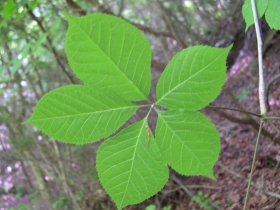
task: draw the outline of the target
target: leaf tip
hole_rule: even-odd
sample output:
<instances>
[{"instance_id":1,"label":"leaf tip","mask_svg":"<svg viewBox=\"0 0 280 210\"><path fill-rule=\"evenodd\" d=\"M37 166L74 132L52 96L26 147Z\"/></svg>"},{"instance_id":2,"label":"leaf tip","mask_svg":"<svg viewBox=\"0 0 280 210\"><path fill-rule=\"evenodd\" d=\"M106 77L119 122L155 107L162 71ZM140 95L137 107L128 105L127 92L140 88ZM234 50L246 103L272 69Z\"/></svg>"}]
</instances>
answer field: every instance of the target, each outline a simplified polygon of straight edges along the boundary
<instances>
[{"instance_id":1,"label":"leaf tip","mask_svg":"<svg viewBox=\"0 0 280 210\"><path fill-rule=\"evenodd\" d=\"M22 125L31 124L31 122L30 124L31 118L29 118L29 119L23 122Z\"/></svg>"},{"instance_id":2,"label":"leaf tip","mask_svg":"<svg viewBox=\"0 0 280 210\"><path fill-rule=\"evenodd\" d=\"M62 13L68 21L71 17L74 17L68 13L64 11Z\"/></svg>"},{"instance_id":3,"label":"leaf tip","mask_svg":"<svg viewBox=\"0 0 280 210\"><path fill-rule=\"evenodd\" d=\"M213 172L209 177L208 175L209 178L215 181L217 181L216 177L215 176Z\"/></svg>"}]
</instances>

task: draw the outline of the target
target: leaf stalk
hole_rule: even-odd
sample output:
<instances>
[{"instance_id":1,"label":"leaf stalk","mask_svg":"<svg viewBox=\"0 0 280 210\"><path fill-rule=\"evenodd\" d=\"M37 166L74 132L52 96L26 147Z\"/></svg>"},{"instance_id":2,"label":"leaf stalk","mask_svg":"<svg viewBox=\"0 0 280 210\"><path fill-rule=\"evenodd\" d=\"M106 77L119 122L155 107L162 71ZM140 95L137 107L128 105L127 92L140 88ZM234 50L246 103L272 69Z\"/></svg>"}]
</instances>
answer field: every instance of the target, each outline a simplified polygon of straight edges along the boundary
<instances>
[{"instance_id":1,"label":"leaf stalk","mask_svg":"<svg viewBox=\"0 0 280 210\"><path fill-rule=\"evenodd\" d=\"M258 20L256 7L255 0L251 0L252 10L254 19L256 35L257 37L258 55L259 73L259 99L261 115L264 116L265 116L267 111L266 107L265 98L265 88L263 70L263 66L262 47L262 41L260 32L260 28Z\"/></svg>"}]
</instances>

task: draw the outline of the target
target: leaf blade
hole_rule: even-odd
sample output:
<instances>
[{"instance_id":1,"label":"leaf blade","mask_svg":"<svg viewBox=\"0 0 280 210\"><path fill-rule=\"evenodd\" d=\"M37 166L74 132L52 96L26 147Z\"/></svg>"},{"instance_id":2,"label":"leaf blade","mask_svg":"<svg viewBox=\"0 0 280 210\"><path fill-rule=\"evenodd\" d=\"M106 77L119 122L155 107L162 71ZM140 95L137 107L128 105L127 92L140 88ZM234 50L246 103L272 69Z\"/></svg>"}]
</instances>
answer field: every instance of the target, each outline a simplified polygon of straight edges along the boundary
<instances>
[{"instance_id":1,"label":"leaf blade","mask_svg":"<svg viewBox=\"0 0 280 210\"><path fill-rule=\"evenodd\" d=\"M266 10L265 17L267 22L270 27L277 30L280 30L280 20L279 22L280 16L280 12L279 14L280 8L280 2L276 0L270 0L268 3L267 12Z\"/></svg>"},{"instance_id":2,"label":"leaf blade","mask_svg":"<svg viewBox=\"0 0 280 210\"><path fill-rule=\"evenodd\" d=\"M156 129L156 141L162 154L165 158L166 162L177 172L183 175L190 175L194 176L199 175L203 175L215 180L212 169L219 155L220 147L220 143L219 134L214 125L201 113L192 111L173 111L158 111L158 121Z\"/></svg>"},{"instance_id":3,"label":"leaf blade","mask_svg":"<svg viewBox=\"0 0 280 210\"><path fill-rule=\"evenodd\" d=\"M97 156L96 165L100 181L108 194L112 197L119 209L120 209L127 205L139 203L153 195L163 187L168 178L168 169L160 153L154 138L150 133L150 144L147 148L148 135L145 128L147 126L146 119L134 124L123 130L118 134L110 139L106 140L99 148Z\"/></svg>"},{"instance_id":4,"label":"leaf blade","mask_svg":"<svg viewBox=\"0 0 280 210\"><path fill-rule=\"evenodd\" d=\"M150 74L151 54L151 50L149 45L142 32L137 29L123 20L113 16L102 14L95 14L77 18L66 14L66 16L69 22L69 26L66 39L66 52L69 63L75 73L86 85L91 86L96 90L106 92L106 94L118 93L122 93L122 97L128 100L146 100L150 90L151 82Z\"/></svg>"},{"instance_id":5,"label":"leaf blade","mask_svg":"<svg viewBox=\"0 0 280 210\"><path fill-rule=\"evenodd\" d=\"M225 81L226 75L226 58L231 46L224 48L214 48L206 46L194 46L186 49L174 56L165 69L160 78L156 88L156 94L158 98L157 105L161 105L168 109L178 109L197 110L202 108L214 99L219 93Z\"/></svg>"},{"instance_id":6,"label":"leaf blade","mask_svg":"<svg viewBox=\"0 0 280 210\"><path fill-rule=\"evenodd\" d=\"M99 140L110 135L123 125L128 118L136 111L138 107L130 102L128 102L116 99L111 99L99 94L97 94L91 89L85 86L77 85L70 85L72 86L67 86L56 89L44 95L38 103L31 118L26 123L34 125L48 135L52 136L54 138L67 143L83 144Z\"/></svg>"},{"instance_id":7,"label":"leaf blade","mask_svg":"<svg viewBox=\"0 0 280 210\"><path fill-rule=\"evenodd\" d=\"M251 0L245 0L245 1L242 7L242 11L243 17L246 23L246 27L245 31L247 31L250 25L254 24L254 21L252 9ZM264 14L267 8L268 4L268 0L257 0L255 1L257 13L258 18L261 18Z\"/></svg>"}]
</instances>

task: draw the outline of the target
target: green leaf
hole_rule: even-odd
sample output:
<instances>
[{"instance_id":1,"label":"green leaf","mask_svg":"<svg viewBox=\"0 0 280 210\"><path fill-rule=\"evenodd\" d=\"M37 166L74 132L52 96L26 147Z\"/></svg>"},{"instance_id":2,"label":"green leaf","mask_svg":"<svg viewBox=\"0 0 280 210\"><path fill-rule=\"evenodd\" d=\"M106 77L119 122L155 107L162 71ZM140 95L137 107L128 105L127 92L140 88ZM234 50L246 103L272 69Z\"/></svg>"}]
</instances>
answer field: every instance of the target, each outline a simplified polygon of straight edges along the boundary
<instances>
[{"instance_id":1,"label":"green leaf","mask_svg":"<svg viewBox=\"0 0 280 210\"><path fill-rule=\"evenodd\" d=\"M27 42L25 46L24 44L23 50L19 53L21 54L21 58L19 59L16 57L13 58L12 63L13 64L12 69L12 75L14 75L14 74L19 68L22 64L24 59L28 54L29 50L31 46L31 45L30 41L28 44Z\"/></svg>"},{"instance_id":2,"label":"green leaf","mask_svg":"<svg viewBox=\"0 0 280 210\"><path fill-rule=\"evenodd\" d=\"M243 17L246 23L246 27L245 31L247 31L248 27L252 25L254 22L253 13L252 11L251 0L245 0L244 4L242 8L242 11ZM255 1L257 12L258 18L261 18L264 14L267 8L268 4L268 0L256 0ZM272 0L269 0L270 1Z\"/></svg>"},{"instance_id":3,"label":"green leaf","mask_svg":"<svg viewBox=\"0 0 280 210\"><path fill-rule=\"evenodd\" d=\"M49 135L58 140L69 143L82 144L96 141L101 139L110 135L123 125L134 113L138 107L130 102L127 102L121 99L116 98L112 99L97 93L93 90L85 86L77 85L70 85L72 86L67 86L56 89L44 95L38 103L31 118L25 123L32 124L48 135Z\"/></svg>"},{"instance_id":4,"label":"green leaf","mask_svg":"<svg viewBox=\"0 0 280 210\"><path fill-rule=\"evenodd\" d=\"M33 49L31 53L30 53L31 55L37 51L43 42L45 42L46 39L48 35L48 33L42 33L36 41L33 46Z\"/></svg>"},{"instance_id":5,"label":"green leaf","mask_svg":"<svg viewBox=\"0 0 280 210\"><path fill-rule=\"evenodd\" d=\"M2 14L5 20L7 20L11 17L13 16L13 15L16 11L16 3L15 5L14 0L8 0L5 4L3 10L2 9Z\"/></svg>"},{"instance_id":6,"label":"green leaf","mask_svg":"<svg viewBox=\"0 0 280 210\"><path fill-rule=\"evenodd\" d=\"M123 98L136 101L146 100L150 90L151 81L150 77L151 53L150 47L142 32L133 26L121 19L110 15L100 14L89 15L82 17L75 17L65 14L69 22L69 26L66 39L66 52L69 63L72 69L81 80L87 85L92 87L97 91L112 95L121 94Z\"/></svg>"},{"instance_id":7,"label":"green leaf","mask_svg":"<svg viewBox=\"0 0 280 210\"><path fill-rule=\"evenodd\" d=\"M265 17L267 22L270 27L276 29L276 30L280 30L280 1L278 0L269 0L269 1L266 13L265 12Z\"/></svg>"},{"instance_id":8,"label":"green leaf","mask_svg":"<svg viewBox=\"0 0 280 210\"><path fill-rule=\"evenodd\" d=\"M188 111L177 111L158 111L158 120L156 128L156 141L160 149L160 150L166 161L174 170L183 175L190 175L194 176L199 175L203 175L215 180L212 169L219 155L220 147L220 141L219 134L214 125L202 114L198 112Z\"/></svg>"},{"instance_id":9,"label":"green leaf","mask_svg":"<svg viewBox=\"0 0 280 210\"><path fill-rule=\"evenodd\" d=\"M210 102L215 99L220 92L226 78L226 58L231 46L224 48L215 48L207 46L197 46L193 47L190 47L182 51L174 56L169 63L162 74L157 85L156 92L158 100L155 104L163 106L168 109L178 109L197 110L203 108Z\"/></svg>"},{"instance_id":10,"label":"green leaf","mask_svg":"<svg viewBox=\"0 0 280 210\"><path fill-rule=\"evenodd\" d=\"M101 183L107 192L113 199L119 209L131 204L135 204L143 201L158 192L168 180L168 168L165 163L163 158L160 153L152 133L147 133L146 129L147 123L145 119L124 129L120 133L104 142L100 147L97 154L96 165Z\"/></svg>"}]
</instances>

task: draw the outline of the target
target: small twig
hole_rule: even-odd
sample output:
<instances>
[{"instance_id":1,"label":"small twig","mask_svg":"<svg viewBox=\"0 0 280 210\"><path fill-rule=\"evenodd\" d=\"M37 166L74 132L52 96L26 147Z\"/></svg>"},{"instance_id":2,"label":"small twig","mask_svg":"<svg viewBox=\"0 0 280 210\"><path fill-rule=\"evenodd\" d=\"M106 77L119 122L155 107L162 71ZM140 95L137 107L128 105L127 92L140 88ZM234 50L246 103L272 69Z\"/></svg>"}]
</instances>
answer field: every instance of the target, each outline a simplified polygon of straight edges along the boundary
<instances>
[{"instance_id":1,"label":"small twig","mask_svg":"<svg viewBox=\"0 0 280 210\"><path fill-rule=\"evenodd\" d=\"M195 188L204 189L210 189L219 190L223 188L219 187L213 186L199 185L183 185L187 188L197 189ZM160 192L164 194L169 194L177 191L178 190L182 189L182 186L178 186L180 187L177 187L171 190L166 190Z\"/></svg>"},{"instance_id":2,"label":"small twig","mask_svg":"<svg viewBox=\"0 0 280 210\"><path fill-rule=\"evenodd\" d=\"M267 122L271 125L278 134L280 134L280 130L269 120Z\"/></svg>"},{"instance_id":3,"label":"small twig","mask_svg":"<svg viewBox=\"0 0 280 210\"><path fill-rule=\"evenodd\" d=\"M265 117L262 119L267 120L280 120L280 117Z\"/></svg>"},{"instance_id":4,"label":"small twig","mask_svg":"<svg viewBox=\"0 0 280 210\"><path fill-rule=\"evenodd\" d=\"M251 115L257 116L257 117L261 118L262 116L258 114L244 110L234 108L226 107L217 106L211 105L206 106L209 108L213 108L222 109L234 111L245 113Z\"/></svg>"},{"instance_id":5,"label":"small twig","mask_svg":"<svg viewBox=\"0 0 280 210\"><path fill-rule=\"evenodd\" d=\"M182 181L178 179L175 175L171 175L171 177L180 187L182 189L191 197L195 195L181 182Z\"/></svg>"},{"instance_id":6,"label":"small twig","mask_svg":"<svg viewBox=\"0 0 280 210\"><path fill-rule=\"evenodd\" d=\"M228 114L219 109L215 109L210 107L207 108L209 108L220 116L226 119L231 121L232 122L244 125L249 125L253 127L257 132L259 128L259 124L255 119L251 118L241 119L234 117L233 116L233 115ZM275 135L271 134L269 131L264 128L262 132L262 134L266 137L267 137L273 142L280 145L280 141L279 139L275 139Z\"/></svg>"}]
</instances>

